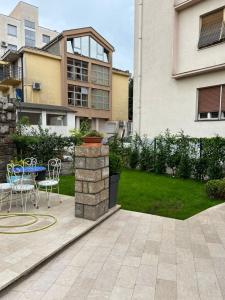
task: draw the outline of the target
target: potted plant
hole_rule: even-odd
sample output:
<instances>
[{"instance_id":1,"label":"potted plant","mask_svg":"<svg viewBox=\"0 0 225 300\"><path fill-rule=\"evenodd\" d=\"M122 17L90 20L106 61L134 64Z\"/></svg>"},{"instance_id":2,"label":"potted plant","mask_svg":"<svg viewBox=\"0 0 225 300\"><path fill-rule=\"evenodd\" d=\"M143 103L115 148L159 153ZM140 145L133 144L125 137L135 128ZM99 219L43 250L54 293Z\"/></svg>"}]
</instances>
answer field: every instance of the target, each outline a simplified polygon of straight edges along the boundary
<instances>
[{"instance_id":1,"label":"potted plant","mask_svg":"<svg viewBox=\"0 0 225 300\"><path fill-rule=\"evenodd\" d=\"M92 130L88 132L83 136L83 142L87 144L92 143L97 144L95 143L100 144L101 144L103 137L103 135L99 132L95 130Z\"/></svg>"},{"instance_id":2,"label":"potted plant","mask_svg":"<svg viewBox=\"0 0 225 300\"><path fill-rule=\"evenodd\" d=\"M117 202L118 189L120 176L122 165L122 161L121 157L117 153L111 152L110 151L109 158L109 174L110 172L109 181L109 208L111 208L115 206Z\"/></svg>"}]
</instances>

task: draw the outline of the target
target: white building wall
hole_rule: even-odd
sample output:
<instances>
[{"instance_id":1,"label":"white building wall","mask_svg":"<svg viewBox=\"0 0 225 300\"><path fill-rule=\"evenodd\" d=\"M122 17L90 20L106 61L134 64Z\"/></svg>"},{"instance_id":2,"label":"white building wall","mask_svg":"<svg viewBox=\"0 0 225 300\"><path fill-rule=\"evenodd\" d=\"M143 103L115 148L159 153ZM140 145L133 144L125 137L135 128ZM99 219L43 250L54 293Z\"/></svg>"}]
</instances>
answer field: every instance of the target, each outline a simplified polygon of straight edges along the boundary
<instances>
[{"instance_id":1,"label":"white building wall","mask_svg":"<svg viewBox=\"0 0 225 300\"><path fill-rule=\"evenodd\" d=\"M178 42L177 73L186 72L213 66L225 63L225 47L223 43L216 46L213 46L198 50L198 43L201 25L200 16L201 16L214 10L224 6L225 2L224 0L208 0L183 10L178 13L178 19L177 23L178 27L178 36L177 38Z\"/></svg>"},{"instance_id":2,"label":"white building wall","mask_svg":"<svg viewBox=\"0 0 225 300\"><path fill-rule=\"evenodd\" d=\"M52 112L43 110L44 111L29 109L21 109L23 110L18 109L17 112L17 113L20 111L24 113L36 113L40 114L41 112L41 127L44 129L48 129L50 132L55 133L58 135L66 136L70 136L71 134L71 129L72 131L75 127L75 124L76 118L74 113L72 112L67 112L66 116L67 120L66 125L64 126L52 126L47 125L47 120L46 115L48 114L52 114ZM38 129L38 126L36 125L31 125L30 128ZM60 112L57 113L60 115ZM18 115L17 118L18 120Z\"/></svg>"},{"instance_id":3,"label":"white building wall","mask_svg":"<svg viewBox=\"0 0 225 300\"><path fill-rule=\"evenodd\" d=\"M225 136L225 121L196 121L197 88L225 83L225 71L215 72L197 76L176 80L171 77L174 69L174 61L173 54L176 54L176 49L173 49L175 17L174 2L166 0L157 1L153 0L136 0L135 33L134 88L134 132L154 137L168 128L173 132L177 132L182 129L187 134L198 137L220 135ZM199 30L199 24L194 32L192 22L197 25L196 21L197 15L221 6L223 1L207 0L209 1L203 1L193 7L188 8L181 13L180 23L182 28L177 32L182 32L182 36L187 35L187 40L181 38L178 42L180 48L178 48L178 62L179 70L185 70L198 67L212 65L219 62L225 62L225 44L218 45L204 50L198 51L203 53L203 58L198 59L196 45L198 41L196 30ZM141 13L141 2L143 2L143 17Z\"/></svg>"},{"instance_id":4,"label":"white building wall","mask_svg":"<svg viewBox=\"0 0 225 300\"><path fill-rule=\"evenodd\" d=\"M42 40L42 34L48 35L52 39L59 34L58 32L39 26L39 21L38 8L32 5L23 2L19 2L15 9L11 12L9 16L4 15L0 13L0 56L2 56L8 49L1 46L2 41L4 41L8 44L16 45L18 49L25 45L25 29L24 20L27 20L35 22L36 43L35 47L42 47L45 45ZM8 24L12 25L17 26L17 37L10 36L7 32L7 26ZM33 30L28 28L26 29Z\"/></svg>"}]
</instances>

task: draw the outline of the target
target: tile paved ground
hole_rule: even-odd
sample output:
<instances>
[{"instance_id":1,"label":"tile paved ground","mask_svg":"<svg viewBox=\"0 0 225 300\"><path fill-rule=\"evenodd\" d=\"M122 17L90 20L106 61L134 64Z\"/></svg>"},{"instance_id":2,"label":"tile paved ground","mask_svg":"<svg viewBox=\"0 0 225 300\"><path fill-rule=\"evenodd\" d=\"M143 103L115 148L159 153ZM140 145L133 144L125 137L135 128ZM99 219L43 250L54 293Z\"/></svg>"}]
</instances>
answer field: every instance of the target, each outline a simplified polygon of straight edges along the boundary
<instances>
[{"instance_id":1,"label":"tile paved ground","mask_svg":"<svg viewBox=\"0 0 225 300\"><path fill-rule=\"evenodd\" d=\"M221 204L201 213L185 221L171 219L150 215L121 210L112 216L103 223L25 279L8 289L5 293L0 295L2 299L14 299L18 300L27 299L39 299L52 300L63 299L67 300L92 299L116 299L120 300L127 299L146 300L154 299L158 300L177 299L193 300L197 299L206 300L216 300L225 299L225 204Z\"/></svg>"},{"instance_id":2,"label":"tile paved ground","mask_svg":"<svg viewBox=\"0 0 225 300\"><path fill-rule=\"evenodd\" d=\"M74 206L74 197L60 195L62 202L61 204L58 197L56 194L51 194L51 208L47 209L47 203L45 193L41 193L41 200L39 204L40 208L37 210L31 203L28 205L27 212L50 214L57 218L57 223L53 226L45 230L27 234L11 235L0 234L0 290L34 266L39 264L40 262L87 230L94 226L97 222L90 221L78 218L75 218ZM50 223L51 219L44 217L38 217L38 222L26 228L14 228L9 230L17 231L34 229L40 226L44 226ZM8 225L26 223L32 221L32 219L24 217L17 218L9 218L1 221L1 225L6 224ZM12 212L22 212L21 206L16 208L14 204ZM8 205L3 207L2 213L4 213L4 209L7 209ZM7 231L7 229L0 228L0 231Z\"/></svg>"}]
</instances>

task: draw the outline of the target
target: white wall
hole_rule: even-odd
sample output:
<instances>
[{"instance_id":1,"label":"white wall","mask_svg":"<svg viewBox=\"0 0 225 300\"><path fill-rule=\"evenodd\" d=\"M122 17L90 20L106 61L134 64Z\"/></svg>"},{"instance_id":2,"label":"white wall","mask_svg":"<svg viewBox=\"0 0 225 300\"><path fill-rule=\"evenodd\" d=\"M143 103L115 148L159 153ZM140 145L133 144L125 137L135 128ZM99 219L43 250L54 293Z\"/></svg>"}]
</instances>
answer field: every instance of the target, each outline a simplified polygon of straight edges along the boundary
<instances>
[{"instance_id":1,"label":"white wall","mask_svg":"<svg viewBox=\"0 0 225 300\"><path fill-rule=\"evenodd\" d=\"M48 129L51 131L49 132L54 132L58 134L58 135L69 136L71 135L70 131L75 128L75 115L72 111L71 113L69 112L65 115L67 115L67 125L65 126L48 126L46 123L46 115L47 113L52 114L52 112L50 111L46 112L46 111L35 110L23 109L22 112L39 113L41 113L41 118L42 122L41 127L44 129ZM38 126L34 125L32 125L31 128L39 129L38 128ZM58 114L60 115L60 111Z\"/></svg>"},{"instance_id":2,"label":"white wall","mask_svg":"<svg viewBox=\"0 0 225 300\"><path fill-rule=\"evenodd\" d=\"M55 31L39 26L39 21L38 8L29 4L28 4L22 2L18 4L18 5L9 16L4 15L0 13L0 57L8 50L1 47L1 42L4 41L10 44L17 45L18 49L25 45L25 35L24 30L25 32L24 19L34 21L36 26L35 33L36 31L36 47L41 47L45 45L42 41L42 34L49 35L51 39L52 39L59 34ZM7 34L7 23L12 25L17 26L17 37L12 37Z\"/></svg>"},{"instance_id":3,"label":"white wall","mask_svg":"<svg viewBox=\"0 0 225 300\"><path fill-rule=\"evenodd\" d=\"M189 71L213 66L225 63L225 44L221 44L214 46L209 47L202 49L198 50L198 43L201 24L200 20L200 16L221 7L225 5L225 0L207 0L193 6L189 8L185 9L178 13L178 46L177 69L177 73L180 73Z\"/></svg>"},{"instance_id":4,"label":"white wall","mask_svg":"<svg viewBox=\"0 0 225 300\"><path fill-rule=\"evenodd\" d=\"M163 131L168 128L173 132L177 132L182 129L189 135L198 137L220 135L225 136L225 121L196 121L196 116L197 88L218 84L225 83L225 71L216 72L208 74L184 79L176 80L172 78L173 60L173 33L175 12L173 6L173 1L163 0L159 1L151 0L144 0L143 19L143 31L138 33L141 30L140 13L138 13L138 5L141 1L136 0L135 37L134 86L134 131L154 137ZM191 10L195 20L195 14L194 10L200 5L203 11L202 5L208 3L209 10L214 7L211 3L216 3L220 5L222 1L206 0L194 7L187 9L189 17L189 30L193 31ZM216 46L204 51L216 51L218 48L218 53L212 62L212 56L209 56L210 63L215 62L222 58L220 48L222 48L225 56L225 43L220 46ZM190 57L185 53L185 47L182 55L185 56L183 68L192 67L193 59L197 66L194 55ZM190 35L188 40L193 43L192 38ZM186 21L186 17L182 17L182 22ZM138 48L141 40L142 47ZM185 41L179 41L182 45ZM200 60L199 65L203 63ZM204 6L205 11L207 6ZM190 48L187 48L188 53Z\"/></svg>"}]
</instances>

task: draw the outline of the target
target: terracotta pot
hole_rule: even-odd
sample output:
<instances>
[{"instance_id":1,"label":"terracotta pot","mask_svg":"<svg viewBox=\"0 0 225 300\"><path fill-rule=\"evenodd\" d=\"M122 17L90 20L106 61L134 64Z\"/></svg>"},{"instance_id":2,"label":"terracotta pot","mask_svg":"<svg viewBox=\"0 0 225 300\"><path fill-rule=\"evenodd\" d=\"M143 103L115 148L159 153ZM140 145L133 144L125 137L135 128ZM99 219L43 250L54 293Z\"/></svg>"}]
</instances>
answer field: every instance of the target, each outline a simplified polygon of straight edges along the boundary
<instances>
[{"instance_id":1,"label":"terracotta pot","mask_svg":"<svg viewBox=\"0 0 225 300\"><path fill-rule=\"evenodd\" d=\"M101 137L90 137L86 136L88 137L83 137L83 142L86 144L101 144L103 138Z\"/></svg>"}]
</instances>

